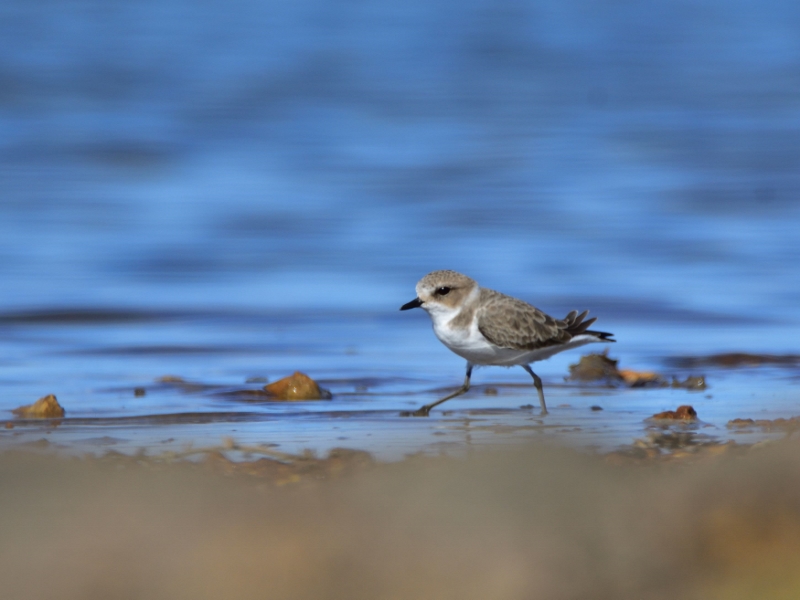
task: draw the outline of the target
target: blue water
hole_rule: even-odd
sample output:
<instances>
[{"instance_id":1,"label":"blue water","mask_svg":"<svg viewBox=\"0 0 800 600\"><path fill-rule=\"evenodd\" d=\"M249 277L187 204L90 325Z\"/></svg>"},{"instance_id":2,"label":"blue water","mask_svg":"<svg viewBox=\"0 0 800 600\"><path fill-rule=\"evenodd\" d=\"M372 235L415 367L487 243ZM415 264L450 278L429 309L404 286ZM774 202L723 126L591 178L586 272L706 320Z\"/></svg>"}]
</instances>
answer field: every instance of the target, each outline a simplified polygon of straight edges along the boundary
<instances>
[{"instance_id":1,"label":"blue water","mask_svg":"<svg viewBox=\"0 0 800 600\"><path fill-rule=\"evenodd\" d=\"M129 446L149 446L158 438L210 443L225 434L295 449L365 444L378 453L414 451L441 421L410 425L392 416L460 383L464 364L435 341L424 313L398 313L420 277L432 269L453 268L559 316L574 308L588 308L619 341L611 354L625 367L662 370L670 357L732 351L798 353L800 272L800 8L795 2L595 3L560 1L354 3L334 5L317 2L6 2L0 8L0 413L55 392L69 419L45 435L56 441L80 438L86 427L118 431ZM700 415L713 414L717 426L736 416L800 414L800 396L794 371L757 369L742 380L728 372L706 373L713 389L728 389L729 401L690 396ZM334 393L333 401L298 405L242 403L216 393L257 377L276 379L296 370L306 371ZM615 444L640 434L642 417L685 401L672 390L594 391L631 419L625 425L604 413ZM174 425L168 437L156 426L70 420L228 411L246 414L235 432L221 425ZM558 387L576 353L538 364L551 404L581 405L581 387ZM450 409L517 407L531 402L530 389L511 386L496 396L469 395ZM474 383L528 383L522 369L477 371ZM216 388L188 393L153 382L167 373ZM347 414L354 432L334 436L333 413ZM18 426L3 439L41 437L41 429ZM514 411L495 418L519 424ZM131 394L136 386L148 387L143 399ZM364 439L380 430L384 443Z\"/></svg>"}]
</instances>

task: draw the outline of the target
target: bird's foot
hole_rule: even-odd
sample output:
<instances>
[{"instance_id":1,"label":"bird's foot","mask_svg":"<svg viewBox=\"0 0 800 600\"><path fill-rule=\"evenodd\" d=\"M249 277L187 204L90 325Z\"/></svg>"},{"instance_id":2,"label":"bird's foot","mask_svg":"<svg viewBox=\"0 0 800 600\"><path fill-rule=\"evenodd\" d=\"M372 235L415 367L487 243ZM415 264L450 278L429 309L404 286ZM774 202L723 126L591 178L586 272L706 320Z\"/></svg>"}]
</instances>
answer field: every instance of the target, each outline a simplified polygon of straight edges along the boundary
<instances>
[{"instance_id":1,"label":"bird's foot","mask_svg":"<svg viewBox=\"0 0 800 600\"><path fill-rule=\"evenodd\" d=\"M415 411L404 411L400 413L400 416L407 417L428 417L430 412L430 406L423 406Z\"/></svg>"}]
</instances>

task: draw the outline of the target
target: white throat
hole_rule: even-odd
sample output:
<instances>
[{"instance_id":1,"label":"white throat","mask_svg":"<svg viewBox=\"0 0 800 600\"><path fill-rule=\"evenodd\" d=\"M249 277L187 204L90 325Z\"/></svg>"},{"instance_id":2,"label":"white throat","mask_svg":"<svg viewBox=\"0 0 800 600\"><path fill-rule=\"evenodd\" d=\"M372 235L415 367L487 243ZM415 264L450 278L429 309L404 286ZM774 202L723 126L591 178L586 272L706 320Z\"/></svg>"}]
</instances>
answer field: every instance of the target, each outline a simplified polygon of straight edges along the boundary
<instances>
[{"instance_id":1,"label":"white throat","mask_svg":"<svg viewBox=\"0 0 800 600\"><path fill-rule=\"evenodd\" d=\"M439 302L431 300L427 301L423 304L423 308L427 311L432 320L434 328L438 334L438 330L447 326L452 320L458 316L465 307L469 307L476 303L480 294L480 288L476 285L464 299L457 306L451 307Z\"/></svg>"},{"instance_id":2,"label":"white throat","mask_svg":"<svg viewBox=\"0 0 800 600\"><path fill-rule=\"evenodd\" d=\"M488 347L487 342L477 328L477 321L473 312L473 318L468 320L460 319L454 322L461 314L462 310L470 311L477 302L480 294L480 288L476 285L459 305L452 307L436 302L426 302L424 306L431 317L435 336L447 347L452 351L468 360L473 359L473 351L477 348L484 350Z\"/></svg>"}]
</instances>

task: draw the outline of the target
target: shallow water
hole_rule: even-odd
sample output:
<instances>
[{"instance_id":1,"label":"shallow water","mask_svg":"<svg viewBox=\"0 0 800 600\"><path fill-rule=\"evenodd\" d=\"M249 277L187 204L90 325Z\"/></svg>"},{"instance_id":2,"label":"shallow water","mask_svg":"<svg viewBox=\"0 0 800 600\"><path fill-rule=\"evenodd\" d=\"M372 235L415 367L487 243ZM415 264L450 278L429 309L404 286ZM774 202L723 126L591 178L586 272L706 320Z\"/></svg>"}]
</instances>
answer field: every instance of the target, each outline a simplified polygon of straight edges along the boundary
<instances>
[{"instance_id":1,"label":"shallow water","mask_svg":"<svg viewBox=\"0 0 800 600\"><path fill-rule=\"evenodd\" d=\"M633 344L611 346L611 355L624 357L625 366L655 365L663 373L681 378L694 373L704 374L710 387L699 392L667 388L623 388L563 381L567 363L580 355L561 355L536 367L543 375L551 414L542 418L529 376L520 369L485 368L474 372L474 389L465 397L452 400L429 418L403 418L399 414L441 396L457 384L464 366L435 341L423 312L416 317L357 313L312 315L202 314L131 316L115 321L114 316L38 315L5 320L6 348L25 349L25 355L6 360L4 382L7 410L53 391L67 410L67 418L57 422L15 421L13 429L0 430L2 446L43 443L72 451L160 452L217 446L227 437L243 445L267 445L289 454L311 449L323 454L333 447L365 448L381 458L394 459L413 452L461 452L473 445L501 444L541 437L606 451L661 430L644 420L656 412L691 403L701 416L698 424L672 426L700 440L751 442L782 435L751 430L727 430L725 423L736 416L769 419L798 415L798 365L729 369L713 366L688 369L667 364ZM299 368L314 375L333 399L305 402L270 402L241 392L260 389L265 380L274 380ZM180 376L184 381L159 381L164 376Z\"/></svg>"},{"instance_id":2,"label":"shallow water","mask_svg":"<svg viewBox=\"0 0 800 600\"><path fill-rule=\"evenodd\" d=\"M610 349L622 367L686 376L670 359L721 352L796 353L798 335L800 195L800 14L791 1L755 6L709 1L696 10L673 4L658 13L620 4L588 11L581 2L440 3L330 7L311 2L283 6L170 1L166 3L4 3L0 51L0 285L0 414L53 392L68 412L59 427L25 422L0 432L1 445L45 440L74 448L135 450L218 443L224 436L292 451L360 446L385 457L545 435L583 445L610 448L647 434L644 418L682 403L693 403L703 423L697 434L752 440L723 427L733 417L777 418L800 414L797 367L701 368L710 388L701 393L664 389L605 389L562 384L575 352L538 364L553 411L543 423L527 408L536 399L523 370L477 370L475 391L429 419L401 419L398 412L428 402L461 382L464 363L437 343L422 312L398 313L419 278L431 269L453 268L559 316L586 307L620 341ZM299 369L333 392L332 401L287 404L243 402L224 394L255 377L276 379ZM164 374L200 385L193 389L155 383ZM498 396L483 395L481 384L498 388Z\"/></svg>"}]
</instances>

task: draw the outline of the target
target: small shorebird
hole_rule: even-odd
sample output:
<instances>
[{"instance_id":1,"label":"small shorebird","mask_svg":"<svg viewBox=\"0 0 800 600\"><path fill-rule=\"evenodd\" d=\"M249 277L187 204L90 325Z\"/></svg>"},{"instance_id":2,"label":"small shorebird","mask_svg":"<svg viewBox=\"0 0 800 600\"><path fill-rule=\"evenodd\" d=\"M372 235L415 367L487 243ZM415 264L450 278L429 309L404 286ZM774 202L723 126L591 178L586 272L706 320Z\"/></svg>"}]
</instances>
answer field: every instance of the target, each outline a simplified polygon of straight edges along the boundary
<instances>
[{"instance_id":1,"label":"small shorebird","mask_svg":"<svg viewBox=\"0 0 800 600\"><path fill-rule=\"evenodd\" d=\"M475 365L521 366L531 375L538 393L542 414L547 414L541 379L531 369L530 364L550 357L560 352L594 342L614 342L611 333L587 330L596 318L584 320L588 312L571 311L563 320L555 319L526 302L480 286L472 279L455 271L441 270L431 272L420 280L416 286L417 298L401 306L400 311L421 307L430 315L437 338L452 351L467 360L465 383L453 393L410 414L414 416L427 416L432 408L469 390L472 370Z\"/></svg>"}]
</instances>

